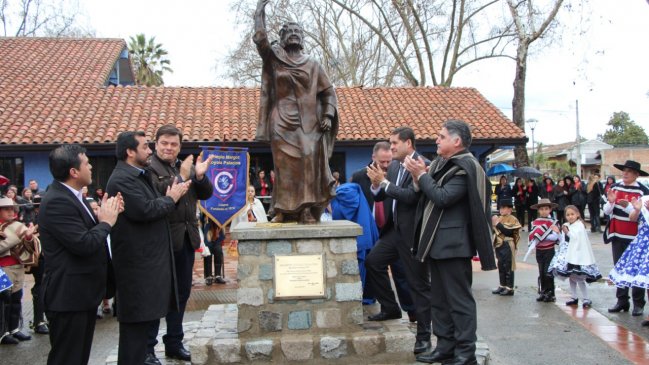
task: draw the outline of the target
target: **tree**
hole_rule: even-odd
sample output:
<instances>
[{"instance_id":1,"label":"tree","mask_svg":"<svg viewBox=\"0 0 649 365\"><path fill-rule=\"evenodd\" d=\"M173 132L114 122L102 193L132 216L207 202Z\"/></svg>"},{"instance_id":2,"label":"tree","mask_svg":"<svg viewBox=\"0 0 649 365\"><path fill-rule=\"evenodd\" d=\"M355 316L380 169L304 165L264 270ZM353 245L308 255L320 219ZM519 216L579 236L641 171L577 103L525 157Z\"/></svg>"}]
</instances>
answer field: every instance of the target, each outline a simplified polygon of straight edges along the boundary
<instances>
[{"instance_id":1,"label":"tree","mask_svg":"<svg viewBox=\"0 0 649 365\"><path fill-rule=\"evenodd\" d=\"M510 57L505 52L514 38L513 25L495 11L488 13L499 0L368 0L278 0L273 7L277 14L270 14L267 26L270 32L277 31L282 23L289 19L296 21L304 27L307 46L323 66L334 84L349 86L359 85L372 86L423 86L428 84L450 86L454 76L461 70L478 61L495 57ZM225 74L236 83L253 84L258 83L260 68L258 57L250 43L252 25L250 19L256 0L247 0L234 5L233 10L246 28L242 42L229 55L226 62L231 67Z\"/></svg>"},{"instance_id":2,"label":"tree","mask_svg":"<svg viewBox=\"0 0 649 365\"><path fill-rule=\"evenodd\" d=\"M598 139L604 142L612 145L616 147L623 145L645 145L649 143L649 139L643 128L635 123L635 121L631 120L629 114L623 111L614 113L607 124L610 128L602 135L598 135Z\"/></svg>"},{"instance_id":3,"label":"tree","mask_svg":"<svg viewBox=\"0 0 649 365\"><path fill-rule=\"evenodd\" d=\"M135 78L138 85L151 86L160 86L164 84L163 77L163 72L174 72L169 66L170 62L166 57L168 52L162 48L162 44L155 44L155 36L147 40L145 34L139 34L134 37L130 37L130 41L128 47L133 62Z\"/></svg>"},{"instance_id":4,"label":"tree","mask_svg":"<svg viewBox=\"0 0 649 365\"><path fill-rule=\"evenodd\" d=\"M81 14L78 2L74 0L0 0L0 21L4 36L27 37L43 36L48 37L94 37L94 30L80 23Z\"/></svg>"},{"instance_id":5,"label":"tree","mask_svg":"<svg viewBox=\"0 0 649 365\"><path fill-rule=\"evenodd\" d=\"M514 89L514 94L512 102L512 118L514 123L523 130L525 130L525 86L527 70L527 61L531 45L549 31L554 23L558 12L564 0L553 0L548 8L542 9L532 4L532 0L507 0L508 7L515 26L517 37L516 62L515 76L513 85ZM515 161L518 166L524 166L529 164L529 159L525 145L520 145L515 147L514 151L515 155Z\"/></svg>"}]
</instances>

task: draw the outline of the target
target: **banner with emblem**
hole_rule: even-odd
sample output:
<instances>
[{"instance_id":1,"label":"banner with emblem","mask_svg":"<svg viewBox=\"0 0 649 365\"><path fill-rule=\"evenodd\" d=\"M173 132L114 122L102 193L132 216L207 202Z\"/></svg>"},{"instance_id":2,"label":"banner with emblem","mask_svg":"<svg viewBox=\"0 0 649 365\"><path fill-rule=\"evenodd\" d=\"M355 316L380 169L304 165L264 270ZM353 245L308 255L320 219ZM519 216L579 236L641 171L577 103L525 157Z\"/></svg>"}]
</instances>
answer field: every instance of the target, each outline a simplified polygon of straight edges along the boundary
<instances>
[{"instance_id":1,"label":"banner with emblem","mask_svg":"<svg viewBox=\"0 0 649 365\"><path fill-rule=\"evenodd\" d=\"M246 202L246 195L248 183L249 159L247 148L208 147L201 146L204 160L208 155L214 155L206 174L214 186L212 197L206 200L200 201L200 208L202 212L216 223L221 228L229 223L239 212L245 208Z\"/></svg>"}]
</instances>

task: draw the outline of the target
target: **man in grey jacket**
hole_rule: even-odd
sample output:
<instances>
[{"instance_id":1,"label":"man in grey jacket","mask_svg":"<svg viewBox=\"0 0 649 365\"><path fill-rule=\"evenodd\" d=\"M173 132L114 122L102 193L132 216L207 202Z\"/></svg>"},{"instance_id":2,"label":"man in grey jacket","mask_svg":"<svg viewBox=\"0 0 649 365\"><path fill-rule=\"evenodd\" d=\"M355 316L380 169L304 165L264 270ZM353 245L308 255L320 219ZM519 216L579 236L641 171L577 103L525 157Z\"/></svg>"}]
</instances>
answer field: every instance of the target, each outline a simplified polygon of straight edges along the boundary
<instances>
[{"instance_id":1,"label":"man in grey jacket","mask_svg":"<svg viewBox=\"0 0 649 365\"><path fill-rule=\"evenodd\" d=\"M468 150L472 140L470 128L465 122L452 120L444 123L436 141L438 157L432 162L428 171L423 160L407 157L405 161L406 169L412 174L414 189L422 192L415 217L415 231L413 252L418 261L427 263L430 269L432 298L431 302L433 331L437 338L437 345L434 351L416 356L417 361L429 363L442 362L447 365L476 365L475 349L477 322L475 301L471 292L472 276L471 259L478 250L484 271L496 269L491 237L490 200L491 185L478 161Z\"/></svg>"}]
</instances>

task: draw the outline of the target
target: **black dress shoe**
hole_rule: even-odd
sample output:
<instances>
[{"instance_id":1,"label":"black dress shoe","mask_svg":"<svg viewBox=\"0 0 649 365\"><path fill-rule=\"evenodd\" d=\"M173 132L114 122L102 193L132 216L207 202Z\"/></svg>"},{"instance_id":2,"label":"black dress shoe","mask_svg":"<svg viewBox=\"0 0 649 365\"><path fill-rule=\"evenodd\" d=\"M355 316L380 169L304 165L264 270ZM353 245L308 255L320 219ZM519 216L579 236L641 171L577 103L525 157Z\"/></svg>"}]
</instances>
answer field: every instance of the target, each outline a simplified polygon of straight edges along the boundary
<instances>
[{"instance_id":1,"label":"black dress shoe","mask_svg":"<svg viewBox=\"0 0 649 365\"><path fill-rule=\"evenodd\" d=\"M611 313L617 313L622 311L627 312L629 311L630 305L629 303L623 303L617 302L613 307L609 308L608 307L608 312Z\"/></svg>"},{"instance_id":2,"label":"black dress shoe","mask_svg":"<svg viewBox=\"0 0 649 365\"><path fill-rule=\"evenodd\" d=\"M493 290L492 291L491 293L495 295L498 295L502 293L506 288L501 286Z\"/></svg>"},{"instance_id":3,"label":"black dress shoe","mask_svg":"<svg viewBox=\"0 0 649 365\"><path fill-rule=\"evenodd\" d=\"M643 320L641 323L641 326L645 327L649 327L649 319L645 319L647 320Z\"/></svg>"},{"instance_id":4,"label":"black dress shoe","mask_svg":"<svg viewBox=\"0 0 649 365\"><path fill-rule=\"evenodd\" d=\"M161 365L161 363L154 353L147 353L145 358L144 365Z\"/></svg>"},{"instance_id":5,"label":"black dress shoe","mask_svg":"<svg viewBox=\"0 0 649 365\"><path fill-rule=\"evenodd\" d=\"M20 331L16 332L11 334L12 336L20 341L24 341L31 340L31 336L25 334Z\"/></svg>"},{"instance_id":6,"label":"black dress shoe","mask_svg":"<svg viewBox=\"0 0 649 365\"><path fill-rule=\"evenodd\" d=\"M641 316L643 313L643 307L634 306L634 307L632 311L632 316Z\"/></svg>"},{"instance_id":7,"label":"black dress shoe","mask_svg":"<svg viewBox=\"0 0 649 365\"><path fill-rule=\"evenodd\" d=\"M537 302L543 302L545 300L546 296L545 294L540 294L536 299Z\"/></svg>"},{"instance_id":8,"label":"black dress shoe","mask_svg":"<svg viewBox=\"0 0 649 365\"><path fill-rule=\"evenodd\" d=\"M414 349L414 355L422 353L429 352L432 350L432 346L430 340L418 340L415 342Z\"/></svg>"},{"instance_id":9,"label":"black dress shoe","mask_svg":"<svg viewBox=\"0 0 649 365\"><path fill-rule=\"evenodd\" d=\"M49 334L49 329L47 325L48 324L42 323L40 324L34 328L34 332L40 334Z\"/></svg>"},{"instance_id":10,"label":"black dress shoe","mask_svg":"<svg viewBox=\"0 0 649 365\"><path fill-rule=\"evenodd\" d=\"M436 350L429 353L421 354L416 356L416 361L420 362L429 363L440 363L455 359L454 358L453 354L442 354Z\"/></svg>"},{"instance_id":11,"label":"black dress shoe","mask_svg":"<svg viewBox=\"0 0 649 365\"><path fill-rule=\"evenodd\" d=\"M227 283L225 279L224 280L221 276L217 276L214 278L214 282L218 284L225 284Z\"/></svg>"},{"instance_id":12,"label":"black dress shoe","mask_svg":"<svg viewBox=\"0 0 649 365\"><path fill-rule=\"evenodd\" d=\"M6 336L2 337L2 339L0 342L2 344L9 344L14 345L19 343L20 341L11 335L7 334Z\"/></svg>"},{"instance_id":13,"label":"black dress shoe","mask_svg":"<svg viewBox=\"0 0 649 365\"><path fill-rule=\"evenodd\" d=\"M504 290L500 292L500 295L503 296L513 296L514 294L514 289L504 288Z\"/></svg>"},{"instance_id":14,"label":"black dress shoe","mask_svg":"<svg viewBox=\"0 0 649 365\"><path fill-rule=\"evenodd\" d=\"M554 302L556 301L556 297L552 295L546 295L544 299L543 298L543 302Z\"/></svg>"},{"instance_id":15,"label":"black dress shoe","mask_svg":"<svg viewBox=\"0 0 649 365\"><path fill-rule=\"evenodd\" d=\"M378 314L368 316L368 320L371 321L382 321L396 319L400 319L402 316L401 312L388 313L382 312L376 313Z\"/></svg>"},{"instance_id":16,"label":"black dress shoe","mask_svg":"<svg viewBox=\"0 0 649 365\"><path fill-rule=\"evenodd\" d=\"M454 358L450 361L442 363L445 365L478 365L477 360L475 356L468 358L459 356Z\"/></svg>"},{"instance_id":17,"label":"black dress shoe","mask_svg":"<svg viewBox=\"0 0 649 365\"><path fill-rule=\"evenodd\" d=\"M191 361L191 356L190 352L183 347L181 345L181 347L174 349L165 349L165 356L169 358L172 358L185 361Z\"/></svg>"}]
</instances>

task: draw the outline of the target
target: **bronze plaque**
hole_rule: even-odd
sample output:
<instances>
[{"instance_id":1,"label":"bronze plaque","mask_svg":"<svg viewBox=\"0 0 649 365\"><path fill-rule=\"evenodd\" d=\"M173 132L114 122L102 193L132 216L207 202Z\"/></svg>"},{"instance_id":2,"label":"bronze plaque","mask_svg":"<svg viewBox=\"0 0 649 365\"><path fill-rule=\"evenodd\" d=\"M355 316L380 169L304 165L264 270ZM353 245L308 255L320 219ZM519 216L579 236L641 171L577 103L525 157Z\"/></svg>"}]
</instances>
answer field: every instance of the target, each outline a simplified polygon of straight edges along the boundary
<instances>
[{"instance_id":1,"label":"bronze plaque","mask_svg":"<svg viewBox=\"0 0 649 365\"><path fill-rule=\"evenodd\" d=\"M275 299L281 300L286 299L321 298L325 297L325 285L324 254L317 254L315 255L276 255L274 258L274 275Z\"/></svg>"}]
</instances>

